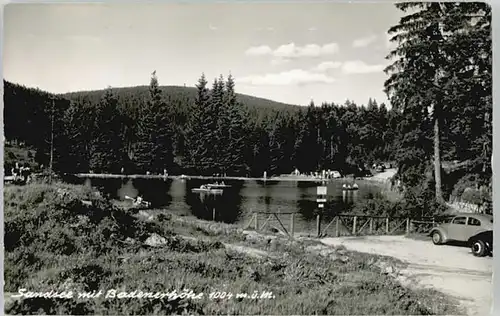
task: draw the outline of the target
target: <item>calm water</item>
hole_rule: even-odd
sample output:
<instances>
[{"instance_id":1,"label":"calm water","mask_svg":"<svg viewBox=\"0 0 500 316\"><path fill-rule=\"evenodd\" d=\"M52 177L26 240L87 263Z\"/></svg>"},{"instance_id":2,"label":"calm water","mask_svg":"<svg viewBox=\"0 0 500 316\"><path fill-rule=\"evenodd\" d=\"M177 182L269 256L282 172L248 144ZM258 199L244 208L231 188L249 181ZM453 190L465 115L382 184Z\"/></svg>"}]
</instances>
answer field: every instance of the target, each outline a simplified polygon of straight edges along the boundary
<instances>
[{"instance_id":1,"label":"calm water","mask_svg":"<svg viewBox=\"0 0 500 316\"><path fill-rule=\"evenodd\" d=\"M316 215L318 211L316 200L317 187L320 183L291 181L224 181L232 187L225 189L221 195L193 193L192 189L211 182L207 180L184 180L114 179L72 179L68 182L91 185L114 199L123 200L125 196L135 197L140 194L146 201L151 201L153 208L162 208L179 215L185 215L192 214L201 219L212 220L215 207L216 220L228 223L247 224L252 218L253 212L272 212L285 213L296 212L295 219L295 231L307 231L314 230L316 226ZM380 192L380 186L361 181L357 182L359 186L359 191L342 191L342 180L327 183L327 208L322 211L325 223L336 214L349 210L355 202L365 199L368 195ZM278 216L288 230L290 215L283 214ZM260 225L267 219L268 215L262 214L258 216ZM278 221L272 220L273 226L279 226Z\"/></svg>"}]
</instances>

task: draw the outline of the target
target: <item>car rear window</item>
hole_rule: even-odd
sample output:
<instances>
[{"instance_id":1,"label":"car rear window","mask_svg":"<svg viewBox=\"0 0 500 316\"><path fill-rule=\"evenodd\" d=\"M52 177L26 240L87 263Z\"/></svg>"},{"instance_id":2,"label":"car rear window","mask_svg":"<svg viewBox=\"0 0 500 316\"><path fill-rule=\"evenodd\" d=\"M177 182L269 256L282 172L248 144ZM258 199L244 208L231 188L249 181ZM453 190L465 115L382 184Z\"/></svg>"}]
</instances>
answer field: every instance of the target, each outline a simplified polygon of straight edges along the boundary
<instances>
[{"instance_id":1,"label":"car rear window","mask_svg":"<svg viewBox=\"0 0 500 316\"><path fill-rule=\"evenodd\" d=\"M481 221L473 217L470 217L469 216L467 225L474 226L481 226Z\"/></svg>"}]
</instances>

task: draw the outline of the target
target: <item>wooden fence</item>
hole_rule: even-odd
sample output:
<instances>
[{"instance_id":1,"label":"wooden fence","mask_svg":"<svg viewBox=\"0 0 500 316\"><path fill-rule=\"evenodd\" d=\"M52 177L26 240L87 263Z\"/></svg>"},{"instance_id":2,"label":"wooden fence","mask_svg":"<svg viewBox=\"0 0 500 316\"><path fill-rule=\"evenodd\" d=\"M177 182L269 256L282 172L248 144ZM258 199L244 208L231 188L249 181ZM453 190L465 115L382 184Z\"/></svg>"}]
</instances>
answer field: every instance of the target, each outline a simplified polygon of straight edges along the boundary
<instances>
[{"instance_id":1,"label":"wooden fence","mask_svg":"<svg viewBox=\"0 0 500 316\"><path fill-rule=\"evenodd\" d=\"M253 229L257 231L262 231L265 229L273 228L292 238L298 233L313 235L318 237L335 236L335 237L344 236L383 235L398 235L416 233L425 233L442 222L444 218L425 217L421 218L389 217L361 215L339 214L326 221L322 219L321 215L316 215L315 225L312 229L310 226L297 232L297 217L301 215L297 213L254 212L249 222L245 225L245 229Z\"/></svg>"}]
</instances>

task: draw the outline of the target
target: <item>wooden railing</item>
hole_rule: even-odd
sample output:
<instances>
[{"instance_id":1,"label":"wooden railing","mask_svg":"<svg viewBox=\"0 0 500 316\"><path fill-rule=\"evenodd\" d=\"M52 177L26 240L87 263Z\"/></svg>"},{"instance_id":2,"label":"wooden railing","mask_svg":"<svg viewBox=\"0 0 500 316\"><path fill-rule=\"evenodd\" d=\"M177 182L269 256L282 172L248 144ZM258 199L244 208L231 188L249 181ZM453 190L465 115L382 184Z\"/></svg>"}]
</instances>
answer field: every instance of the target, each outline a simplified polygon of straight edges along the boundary
<instances>
[{"instance_id":1,"label":"wooden railing","mask_svg":"<svg viewBox=\"0 0 500 316\"><path fill-rule=\"evenodd\" d=\"M443 221L443 218L423 217L419 218L399 217L390 217L361 215L339 214L327 221L323 221L321 215L316 215L315 227L300 231L300 233L306 233L317 237L336 236L334 237L345 236L380 235L396 235L416 233L426 233ZM274 221L273 228L292 238L297 232L297 224L296 219L301 214L289 212L278 213L274 212L254 212L249 222L245 225L245 229L253 229L257 231L262 231L266 228L270 228L270 223ZM323 224L326 224L323 229Z\"/></svg>"}]
</instances>

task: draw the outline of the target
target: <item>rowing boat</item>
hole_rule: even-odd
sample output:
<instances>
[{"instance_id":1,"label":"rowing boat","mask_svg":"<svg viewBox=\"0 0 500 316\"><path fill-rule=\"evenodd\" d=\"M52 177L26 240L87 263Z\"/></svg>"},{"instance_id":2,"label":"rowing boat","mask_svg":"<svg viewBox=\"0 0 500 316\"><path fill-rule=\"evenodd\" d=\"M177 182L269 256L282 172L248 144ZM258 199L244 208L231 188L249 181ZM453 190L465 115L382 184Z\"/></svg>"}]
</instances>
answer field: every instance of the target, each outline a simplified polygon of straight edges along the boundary
<instances>
[{"instance_id":1,"label":"rowing boat","mask_svg":"<svg viewBox=\"0 0 500 316\"><path fill-rule=\"evenodd\" d=\"M208 193L219 194L223 193L223 191L222 189L218 189L204 188L205 189L200 188L196 188L191 190L193 191L191 192L200 193Z\"/></svg>"}]
</instances>

